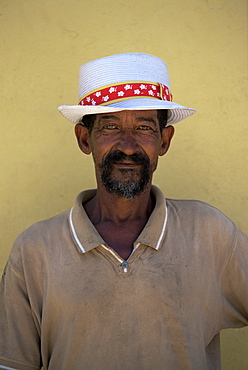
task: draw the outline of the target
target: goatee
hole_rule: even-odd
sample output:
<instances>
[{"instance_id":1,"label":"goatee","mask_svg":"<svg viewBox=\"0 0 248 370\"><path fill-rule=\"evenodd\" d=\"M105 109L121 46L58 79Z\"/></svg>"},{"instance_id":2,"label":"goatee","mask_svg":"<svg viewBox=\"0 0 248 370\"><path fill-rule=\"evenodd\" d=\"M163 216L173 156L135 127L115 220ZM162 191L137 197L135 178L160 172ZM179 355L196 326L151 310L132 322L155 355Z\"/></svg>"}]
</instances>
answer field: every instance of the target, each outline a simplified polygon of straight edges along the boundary
<instances>
[{"instance_id":1,"label":"goatee","mask_svg":"<svg viewBox=\"0 0 248 370\"><path fill-rule=\"evenodd\" d=\"M132 154L133 155L127 155L120 151L116 150L109 153L103 161L101 167L101 176L102 182L105 187L109 193L115 194L116 196L131 200L143 192L146 186L149 182L151 177L150 165L150 161L147 155L141 152ZM115 179L113 175L114 164L124 162L122 161L126 161L130 163L134 163L140 166L138 173L136 169L128 168L119 169L120 172L125 175L126 173L126 179L120 180Z\"/></svg>"}]
</instances>

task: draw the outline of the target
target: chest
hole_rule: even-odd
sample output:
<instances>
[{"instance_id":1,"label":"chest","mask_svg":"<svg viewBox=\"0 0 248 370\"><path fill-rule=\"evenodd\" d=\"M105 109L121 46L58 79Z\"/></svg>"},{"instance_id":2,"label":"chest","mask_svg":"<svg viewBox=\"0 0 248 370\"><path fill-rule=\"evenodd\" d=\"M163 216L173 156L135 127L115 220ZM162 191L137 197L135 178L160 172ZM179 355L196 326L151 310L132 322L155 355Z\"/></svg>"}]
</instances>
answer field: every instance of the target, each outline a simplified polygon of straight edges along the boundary
<instances>
[{"instance_id":1,"label":"chest","mask_svg":"<svg viewBox=\"0 0 248 370\"><path fill-rule=\"evenodd\" d=\"M104 240L108 245L110 247L122 258L126 260L129 257L133 250L133 245L136 240L140 234L143 228L143 223L128 224L124 225L115 226L110 223L103 223L95 226L98 232Z\"/></svg>"},{"instance_id":2,"label":"chest","mask_svg":"<svg viewBox=\"0 0 248 370\"><path fill-rule=\"evenodd\" d=\"M61 266L61 280L57 276L51 276L48 282L46 298L43 302L42 327L42 334L43 348L49 347L47 353L53 351L53 358L47 362L51 363L57 356L63 364L59 367L64 370L70 366L64 366L66 353L64 348L70 349L73 354L73 348L83 348L73 360L74 368L79 369L82 363L89 368L96 368L103 364L103 368L107 368L107 363L111 363L111 368L120 369L119 363L126 364L126 352L136 365L136 369L160 369L164 368L177 369L190 369L190 366L185 366L185 362L178 364L180 356L184 359L188 347L194 348L196 356L202 351L197 347L204 342L202 337L204 332L206 344L215 334L217 311L217 299L214 303L214 310L210 313L211 301L206 307L202 299L206 293L202 288L199 296L191 282L186 277L185 267L180 269L178 262L165 259L155 251L151 251L148 246L134 259L130 258L130 268L129 273L122 273L117 262L97 250L91 251L89 255L83 255L80 262L73 263L73 269L66 265ZM167 367L168 357L172 362L171 366ZM113 358L117 361L113 366ZM63 336L64 341L59 345ZM157 365L153 366L156 359ZM79 365L75 366L77 360Z\"/></svg>"}]
</instances>

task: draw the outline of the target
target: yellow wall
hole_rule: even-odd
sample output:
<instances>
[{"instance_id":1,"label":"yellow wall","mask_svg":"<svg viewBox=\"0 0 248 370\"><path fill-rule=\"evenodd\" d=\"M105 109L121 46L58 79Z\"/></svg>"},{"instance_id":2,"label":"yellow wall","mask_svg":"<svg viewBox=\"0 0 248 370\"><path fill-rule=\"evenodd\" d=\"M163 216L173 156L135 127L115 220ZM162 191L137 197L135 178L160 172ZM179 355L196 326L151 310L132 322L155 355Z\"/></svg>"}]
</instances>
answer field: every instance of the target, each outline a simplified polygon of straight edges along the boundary
<instances>
[{"instance_id":1,"label":"yellow wall","mask_svg":"<svg viewBox=\"0 0 248 370\"><path fill-rule=\"evenodd\" d=\"M1 168L0 188L1 226L0 269L5 264L13 241L17 234L34 222L60 212L71 206L77 193L82 189L96 186L91 159L82 155L76 145L72 125L57 112L57 105L77 103L78 68L82 64L92 59L116 53L140 51L156 55L164 59L169 67L175 102L197 108L198 114L176 125L176 136L169 154L161 159L155 181L164 191L168 197L201 199L221 209L244 231L248 232L247 189L248 180L247 161L247 36L247 0L51 0L1 0L0 29L0 74L1 126L0 164ZM227 331L222 340L224 369L248 369L248 333L246 329L239 331Z\"/></svg>"}]
</instances>

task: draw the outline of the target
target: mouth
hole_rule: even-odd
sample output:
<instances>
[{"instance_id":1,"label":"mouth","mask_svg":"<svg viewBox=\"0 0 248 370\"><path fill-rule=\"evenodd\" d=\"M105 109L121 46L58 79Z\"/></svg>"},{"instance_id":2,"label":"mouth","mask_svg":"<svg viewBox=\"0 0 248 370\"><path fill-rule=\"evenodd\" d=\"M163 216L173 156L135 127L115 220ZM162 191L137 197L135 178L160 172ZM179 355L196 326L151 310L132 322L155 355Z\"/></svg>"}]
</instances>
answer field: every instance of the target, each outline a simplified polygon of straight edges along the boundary
<instances>
[{"instance_id":1,"label":"mouth","mask_svg":"<svg viewBox=\"0 0 248 370\"><path fill-rule=\"evenodd\" d=\"M140 163L136 163L131 161L124 161L126 162L122 161L124 162L116 162L114 163L117 167L122 168L137 168L135 167L140 166Z\"/></svg>"},{"instance_id":2,"label":"mouth","mask_svg":"<svg viewBox=\"0 0 248 370\"><path fill-rule=\"evenodd\" d=\"M130 172L136 172L141 171L141 167L145 171L147 167L148 169L150 163L148 158L145 154L139 153L135 153L131 155L127 155L120 151L115 151L107 154L106 158L104 158L100 168L104 173L111 173L113 170L120 171L123 173Z\"/></svg>"}]
</instances>

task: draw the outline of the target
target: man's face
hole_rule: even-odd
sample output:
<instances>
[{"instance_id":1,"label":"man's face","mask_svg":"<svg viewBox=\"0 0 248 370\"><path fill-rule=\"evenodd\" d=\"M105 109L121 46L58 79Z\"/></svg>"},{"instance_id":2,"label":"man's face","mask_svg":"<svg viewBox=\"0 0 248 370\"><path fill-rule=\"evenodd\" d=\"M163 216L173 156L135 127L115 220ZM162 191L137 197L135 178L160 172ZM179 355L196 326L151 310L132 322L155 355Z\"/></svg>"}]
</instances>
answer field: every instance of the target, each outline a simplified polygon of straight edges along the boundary
<instances>
[{"instance_id":1,"label":"man's face","mask_svg":"<svg viewBox=\"0 0 248 370\"><path fill-rule=\"evenodd\" d=\"M156 110L146 110L142 111L123 111L114 113L100 114L96 115L96 119L91 133L88 139L90 148L92 152L95 164L96 174L98 185L104 185L109 192L128 199L132 199L140 194L152 180L152 175L157 166L158 156L164 154L162 147L163 143Z\"/></svg>"}]
</instances>

